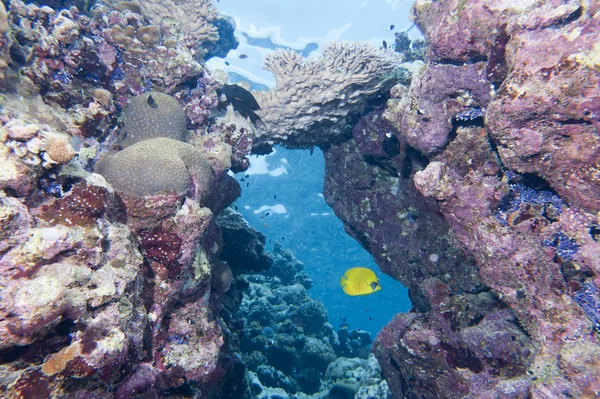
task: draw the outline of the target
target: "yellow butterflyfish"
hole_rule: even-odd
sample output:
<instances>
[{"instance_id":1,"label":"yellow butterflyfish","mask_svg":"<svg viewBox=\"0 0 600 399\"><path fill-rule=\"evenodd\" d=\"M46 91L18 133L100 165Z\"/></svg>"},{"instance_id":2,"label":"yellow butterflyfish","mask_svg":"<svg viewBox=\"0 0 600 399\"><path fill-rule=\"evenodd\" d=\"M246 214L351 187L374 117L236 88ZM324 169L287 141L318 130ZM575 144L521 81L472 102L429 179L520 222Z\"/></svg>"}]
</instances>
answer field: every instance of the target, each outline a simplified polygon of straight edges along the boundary
<instances>
[{"instance_id":1,"label":"yellow butterflyfish","mask_svg":"<svg viewBox=\"0 0 600 399\"><path fill-rule=\"evenodd\" d=\"M346 294L352 296L367 295L375 292L381 290L378 278L372 270L362 267L355 267L347 270L341 278L340 280L340 284Z\"/></svg>"}]
</instances>

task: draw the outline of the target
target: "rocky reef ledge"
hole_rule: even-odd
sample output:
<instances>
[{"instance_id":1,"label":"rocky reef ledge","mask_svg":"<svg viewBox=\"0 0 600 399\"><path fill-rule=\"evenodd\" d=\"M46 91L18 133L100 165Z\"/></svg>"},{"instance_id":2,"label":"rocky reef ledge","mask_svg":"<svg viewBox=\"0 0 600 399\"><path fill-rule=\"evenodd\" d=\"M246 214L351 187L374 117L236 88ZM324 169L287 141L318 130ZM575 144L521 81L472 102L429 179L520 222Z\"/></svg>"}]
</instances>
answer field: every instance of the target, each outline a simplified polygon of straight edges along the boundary
<instances>
[{"instance_id":1,"label":"rocky reef ledge","mask_svg":"<svg viewBox=\"0 0 600 399\"><path fill-rule=\"evenodd\" d=\"M600 201L600 61L598 47L600 36L600 6L599 2L559 1L504 2L500 1L417 1L412 10L413 18L428 42L426 65L413 75L410 85L395 85L385 108L365 116L353 129L351 140L327 147L325 196L352 236L371 252L382 270L409 287L414 312L397 315L378 335L373 348L395 398L594 398L600 390L599 304L600 268L599 221Z\"/></svg>"},{"instance_id":2,"label":"rocky reef ledge","mask_svg":"<svg viewBox=\"0 0 600 399\"><path fill-rule=\"evenodd\" d=\"M204 66L202 57L235 45L229 20L219 15L212 1L70 2L64 10L12 0L8 10L0 3L0 153L0 396L11 398L234 398L249 387L267 395L268 389L345 395L389 390L398 398L595 398L600 390L600 134L600 2L576 0L485 1L416 0L411 16L427 41L424 60L363 44L333 44L312 64L289 52L274 52L266 66L278 76L276 88L257 96L264 125L253 127L245 120L211 119L220 83ZM269 261L257 237L246 234L247 246L228 240L235 230L215 220L240 194L241 188L227 173L246 170L249 152L266 152L274 144L303 148L320 145L326 157L325 197L349 233L371 253L381 269L408 287L414 309L398 315L377 335L372 348L387 383L377 380L373 357L355 362L372 384L361 383L345 364L328 363L338 354L362 352L361 334L353 333L354 349L341 345L346 333L332 332L320 307L303 294L309 281L301 272L283 250L273 256L273 273L243 280L239 274L259 272ZM275 360L283 356L306 367L302 374ZM161 131L139 136L144 120ZM240 326L238 309L247 310L249 325ZM289 310L291 322L275 324ZM193 20L188 26L177 21L182 15ZM235 352L247 350L247 365Z\"/></svg>"}]
</instances>

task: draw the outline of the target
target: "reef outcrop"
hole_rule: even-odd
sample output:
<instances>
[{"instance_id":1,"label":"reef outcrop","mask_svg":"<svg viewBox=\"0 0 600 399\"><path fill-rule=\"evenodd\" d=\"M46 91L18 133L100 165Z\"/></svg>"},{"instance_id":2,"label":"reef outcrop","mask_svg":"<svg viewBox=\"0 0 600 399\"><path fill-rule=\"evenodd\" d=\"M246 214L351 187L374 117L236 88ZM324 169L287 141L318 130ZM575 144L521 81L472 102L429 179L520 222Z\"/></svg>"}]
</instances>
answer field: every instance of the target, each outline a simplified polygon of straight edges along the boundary
<instances>
[{"instance_id":1,"label":"reef outcrop","mask_svg":"<svg viewBox=\"0 0 600 399\"><path fill-rule=\"evenodd\" d=\"M234 152L240 169L248 148L231 149L232 131L206 138L208 112L216 103L216 83L195 58L194 49L183 42L171 43L145 22L135 8L97 4L87 10L58 10L12 0L7 15L2 7L2 64L8 67L1 76L0 143L0 348L0 396L18 398L75 397L122 398L174 396L182 397L194 392L206 395L215 390L222 376L235 368L225 328L218 316L222 303L218 298L230 288L231 270L218 260L222 239L214 218L239 195L239 185L227 174ZM127 102L134 105L127 110L124 130L118 121ZM202 19L207 32L216 28ZM149 133L146 121L157 130Z\"/></svg>"},{"instance_id":2,"label":"reef outcrop","mask_svg":"<svg viewBox=\"0 0 600 399\"><path fill-rule=\"evenodd\" d=\"M277 77L277 88L257 96L264 126L212 124L207 117L216 104L218 83L202 65L201 55L218 51L219 18L212 2L103 2L85 10L53 8L12 0L8 12L0 5L0 386L0 397L77 397L118 398L216 396L286 397L301 391L340 397L394 394L397 398L593 398L600 392L600 244L600 72L600 3L592 1L416 0L411 16L427 40L426 61L400 65L420 52L398 37L396 48L411 53L404 56L363 44L335 44L325 49L323 57L309 62L290 52L276 51L265 64ZM361 331L333 330L322 305L306 296L311 283L298 260L281 248L267 255L262 238L227 208L240 193L240 187L227 172L247 169L249 151L261 152L277 143L291 147L323 146L326 162L325 197L352 236L371 252L382 270L408 287L413 304L412 312L397 315L377 336L372 347L387 383L377 378L378 367L365 351L371 339ZM148 125L121 124L122 111L136 98L143 99L132 115L137 118L160 107L171 121L146 137ZM194 20L185 30L175 19L182 16ZM123 141L128 128L134 142Z\"/></svg>"},{"instance_id":3,"label":"reef outcrop","mask_svg":"<svg viewBox=\"0 0 600 399\"><path fill-rule=\"evenodd\" d=\"M410 86L394 86L386 108L364 117L353 130L353 139L327 148L325 196L352 235L372 253L382 269L409 287L414 312L398 315L377 337L373 348L395 397L479 398L484 397L594 397L599 387L597 356L599 260L597 204L600 186L596 171L600 158L599 145L598 62L599 8L596 3L537 1L528 3L437 1L416 1L412 16L428 42L427 65L413 75Z\"/></svg>"}]
</instances>

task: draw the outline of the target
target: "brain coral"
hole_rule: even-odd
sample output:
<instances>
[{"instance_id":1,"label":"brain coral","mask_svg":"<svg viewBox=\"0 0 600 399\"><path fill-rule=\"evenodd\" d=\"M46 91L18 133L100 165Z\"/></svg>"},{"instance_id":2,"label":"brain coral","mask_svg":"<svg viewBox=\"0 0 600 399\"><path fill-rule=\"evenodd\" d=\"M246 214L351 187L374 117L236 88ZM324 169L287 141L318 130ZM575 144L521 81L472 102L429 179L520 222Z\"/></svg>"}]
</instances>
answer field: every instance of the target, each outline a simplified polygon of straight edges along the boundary
<instances>
[{"instance_id":1,"label":"brain coral","mask_svg":"<svg viewBox=\"0 0 600 399\"><path fill-rule=\"evenodd\" d=\"M99 160L95 167L95 172L101 174L117 191L136 196L154 195L163 192L175 192L179 194L186 193L194 183L197 192L201 194L205 193L212 177L212 168L198 148L189 144L168 138L154 138L139 142L114 154L108 154Z\"/></svg>"},{"instance_id":2,"label":"brain coral","mask_svg":"<svg viewBox=\"0 0 600 399\"><path fill-rule=\"evenodd\" d=\"M142 94L133 98L127 105L124 111L124 134L121 143L122 147L127 147L140 141L158 137L165 137L177 140L183 140L186 130L187 119L184 110L177 100L171 96L163 93L151 91Z\"/></svg>"}]
</instances>

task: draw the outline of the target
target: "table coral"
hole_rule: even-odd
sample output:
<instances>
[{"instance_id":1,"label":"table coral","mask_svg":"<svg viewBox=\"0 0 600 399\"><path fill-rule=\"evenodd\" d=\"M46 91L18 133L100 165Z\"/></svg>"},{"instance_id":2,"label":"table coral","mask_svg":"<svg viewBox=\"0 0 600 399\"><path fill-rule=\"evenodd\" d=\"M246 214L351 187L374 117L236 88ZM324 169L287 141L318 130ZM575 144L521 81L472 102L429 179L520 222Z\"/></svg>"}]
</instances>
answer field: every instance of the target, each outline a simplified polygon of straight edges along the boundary
<instances>
[{"instance_id":1,"label":"table coral","mask_svg":"<svg viewBox=\"0 0 600 399\"><path fill-rule=\"evenodd\" d=\"M264 67L275 75L276 87L270 91L254 93L262 109L258 113L265 125L263 129L259 128L256 134L255 147L266 144L281 143L290 146L308 147L335 141L348 134L347 126L352 122L352 118L364 112L368 100L372 99L389 87L393 81L392 73L399 65L402 59L398 53L377 48L371 44L358 42L359 43L333 43L323 48L321 57L308 61L295 51L278 49L267 56Z\"/></svg>"}]
</instances>

